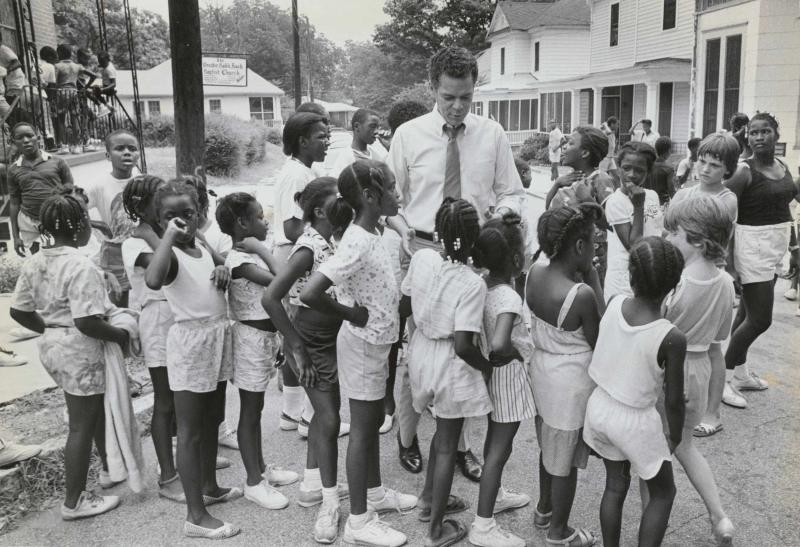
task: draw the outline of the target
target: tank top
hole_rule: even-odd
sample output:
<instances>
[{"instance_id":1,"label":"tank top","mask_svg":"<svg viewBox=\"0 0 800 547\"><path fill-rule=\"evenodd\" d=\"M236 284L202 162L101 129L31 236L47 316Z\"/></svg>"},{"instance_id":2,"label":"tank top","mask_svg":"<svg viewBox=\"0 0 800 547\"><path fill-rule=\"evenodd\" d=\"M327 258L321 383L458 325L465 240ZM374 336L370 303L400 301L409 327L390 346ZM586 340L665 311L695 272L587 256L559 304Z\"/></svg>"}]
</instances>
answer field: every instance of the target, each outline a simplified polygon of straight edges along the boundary
<instances>
[{"instance_id":1,"label":"tank top","mask_svg":"<svg viewBox=\"0 0 800 547\"><path fill-rule=\"evenodd\" d=\"M657 358L659 349L664 338L674 327L672 323L665 319L660 319L641 326L631 326L625 319L622 313L622 305L626 298L617 296L611 300L600 324L599 335L589 368L589 375L595 383L616 400L631 407L642 408L654 407L661 392L664 380L664 370L659 366Z\"/></svg>"},{"instance_id":2,"label":"tank top","mask_svg":"<svg viewBox=\"0 0 800 547\"><path fill-rule=\"evenodd\" d=\"M196 258L189 255L179 248L172 248L178 262L178 274L171 284L163 286L163 292L175 316L175 322L209 318L226 314L226 300L223 292L218 290L212 281L211 276L215 267L212 257L204 247L198 246L201 252L201 256Z\"/></svg>"},{"instance_id":3,"label":"tank top","mask_svg":"<svg viewBox=\"0 0 800 547\"><path fill-rule=\"evenodd\" d=\"M751 180L739 196L738 219L738 224L756 226L774 225L792 221L790 209L790 204L797 194L797 189L787 166L778 160L785 169L785 175L780 179L771 179L755 168L755 164L753 158L743 161L750 168Z\"/></svg>"}]
</instances>

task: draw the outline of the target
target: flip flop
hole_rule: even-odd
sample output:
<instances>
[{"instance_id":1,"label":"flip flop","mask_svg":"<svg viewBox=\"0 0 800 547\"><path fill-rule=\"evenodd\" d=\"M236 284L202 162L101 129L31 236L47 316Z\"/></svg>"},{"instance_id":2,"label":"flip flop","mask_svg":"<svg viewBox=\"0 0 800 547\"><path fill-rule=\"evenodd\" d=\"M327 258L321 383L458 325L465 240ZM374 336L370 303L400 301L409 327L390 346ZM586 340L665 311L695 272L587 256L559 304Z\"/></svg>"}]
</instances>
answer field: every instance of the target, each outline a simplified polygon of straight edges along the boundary
<instances>
[{"instance_id":1,"label":"flip flop","mask_svg":"<svg viewBox=\"0 0 800 547\"><path fill-rule=\"evenodd\" d=\"M723 430L724 426L720 423L716 425L713 425L705 423L700 423L693 428L693 436L702 438L712 436L719 432Z\"/></svg>"},{"instance_id":2,"label":"flip flop","mask_svg":"<svg viewBox=\"0 0 800 547\"><path fill-rule=\"evenodd\" d=\"M534 508L534 524L537 529L544 530L549 528L550 526L552 515L552 511L547 513L543 513L539 512L535 506Z\"/></svg>"},{"instance_id":3,"label":"flip flop","mask_svg":"<svg viewBox=\"0 0 800 547\"><path fill-rule=\"evenodd\" d=\"M449 547L459 542L467 536L467 528L460 522L453 519L445 519L442 523L443 531L447 525L451 525L454 531L451 535L443 534L436 542L426 539L425 543L425 547Z\"/></svg>"},{"instance_id":4,"label":"flip flop","mask_svg":"<svg viewBox=\"0 0 800 547\"><path fill-rule=\"evenodd\" d=\"M469 503L457 496L453 495L449 495L444 514L452 514L464 511L469 508ZM425 507L420 509L420 512L418 518L421 522L430 522L431 518L431 507Z\"/></svg>"},{"instance_id":5,"label":"flip flop","mask_svg":"<svg viewBox=\"0 0 800 547\"><path fill-rule=\"evenodd\" d=\"M550 539L546 537L546 543L550 545L559 545L567 547L589 547L595 545L596 539L591 532L581 528L576 528L573 533L573 534L566 538L559 540ZM577 539L578 543L572 543L576 541Z\"/></svg>"}]
</instances>

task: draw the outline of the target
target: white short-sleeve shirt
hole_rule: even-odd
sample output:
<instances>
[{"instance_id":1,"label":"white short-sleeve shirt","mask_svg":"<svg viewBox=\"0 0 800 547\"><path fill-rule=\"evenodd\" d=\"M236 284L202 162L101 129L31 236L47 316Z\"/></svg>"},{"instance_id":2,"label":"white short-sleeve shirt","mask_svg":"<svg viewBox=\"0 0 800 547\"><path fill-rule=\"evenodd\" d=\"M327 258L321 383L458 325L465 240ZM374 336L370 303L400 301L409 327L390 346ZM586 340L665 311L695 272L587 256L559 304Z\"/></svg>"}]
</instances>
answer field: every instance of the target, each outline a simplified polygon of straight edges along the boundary
<instances>
[{"instance_id":1,"label":"white short-sleeve shirt","mask_svg":"<svg viewBox=\"0 0 800 547\"><path fill-rule=\"evenodd\" d=\"M131 289L129 299L129 304L132 309L140 310L149 303L153 301L164 301L166 298L161 290L153 290L147 287L145 280L145 275L146 269L135 265L138 259L141 254L154 254L153 250L145 240L135 237L130 237L123 242L121 248L123 264L125 269L126 274L131 284Z\"/></svg>"},{"instance_id":2,"label":"white short-sleeve shirt","mask_svg":"<svg viewBox=\"0 0 800 547\"><path fill-rule=\"evenodd\" d=\"M275 191L273 207L274 241L275 245L284 245L292 243L284 234L283 222L293 218L302 219L304 213L294 199L295 194L302 191L308 183L316 177L313 171L298 160L289 157L275 178Z\"/></svg>"},{"instance_id":3,"label":"white short-sleeve shirt","mask_svg":"<svg viewBox=\"0 0 800 547\"><path fill-rule=\"evenodd\" d=\"M265 287L242 277L232 278L228 290L228 304L229 318L236 321L263 320L269 317L261 303ZM231 272L242 265L253 264L260 268L268 270L267 266L259 256L232 249L226 256L225 265Z\"/></svg>"}]
</instances>

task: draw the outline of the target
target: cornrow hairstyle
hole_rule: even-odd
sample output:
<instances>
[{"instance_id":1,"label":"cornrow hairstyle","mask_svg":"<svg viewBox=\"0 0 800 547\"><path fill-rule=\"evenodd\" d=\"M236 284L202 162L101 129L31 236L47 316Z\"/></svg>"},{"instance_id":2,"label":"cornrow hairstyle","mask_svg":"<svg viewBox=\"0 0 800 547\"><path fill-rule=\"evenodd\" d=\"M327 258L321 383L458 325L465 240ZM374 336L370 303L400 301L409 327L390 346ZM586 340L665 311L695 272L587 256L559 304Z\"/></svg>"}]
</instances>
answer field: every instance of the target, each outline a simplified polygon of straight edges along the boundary
<instances>
[{"instance_id":1,"label":"cornrow hairstyle","mask_svg":"<svg viewBox=\"0 0 800 547\"><path fill-rule=\"evenodd\" d=\"M111 144L114 138L121 135L126 135L131 137L136 140L138 145L138 140L134 134L130 130L126 129L118 129L111 132L105 137L104 141L107 152L110 150Z\"/></svg>"},{"instance_id":2,"label":"cornrow hairstyle","mask_svg":"<svg viewBox=\"0 0 800 547\"><path fill-rule=\"evenodd\" d=\"M314 113L298 111L290 116L285 123L283 131L283 153L288 156L293 156L299 152L300 142L301 137L309 137L313 126L318 123L322 123L327 125L327 119L321 115Z\"/></svg>"},{"instance_id":3,"label":"cornrow hairstyle","mask_svg":"<svg viewBox=\"0 0 800 547\"><path fill-rule=\"evenodd\" d=\"M679 250L665 239L655 236L649 236L638 241L630 248L629 263L630 283L635 296L660 301L670 293L679 283L684 264L684 260Z\"/></svg>"},{"instance_id":4,"label":"cornrow hairstyle","mask_svg":"<svg viewBox=\"0 0 800 547\"><path fill-rule=\"evenodd\" d=\"M202 176L196 174L194 175L184 175L178 179L195 189L199 205L199 211L202 215L207 216L210 204L209 196L217 198L217 194L212 190L208 189L205 181Z\"/></svg>"},{"instance_id":5,"label":"cornrow hairstyle","mask_svg":"<svg viewBox=\"0 0 800 547\"><path fill-rule=\"evenodd\" d=\"M303 222L310 223L314 220L315 214L315 210L324 206L329 197L337 193L337 179L335 178L326 176L317 178L308 183L302 191L295 194L294 199L300 206L303 211Z\"/></svg>"},{"instance_id":6,"label":"cornrow hairstyle","mask_svg":"<svg viewBox=\"0 0 800 547\"><path fill-rule=\"evenodd\" d=\"M40 231L45 237L55 238L59 236L72 238L76 242L78 233L89 228L90 220L86 206L80 198L75 195L75 189L71 187L64 189L60 192L49 197L41 205L39 217L40 223Z\"/></svg>"},{"instance_id":7,"label":"cornrow hairstyle","mask_svg":"<svg viewBox=\"0 0 800 547\"><path fill-rule=\"evenodd\" d=\"M157 189L165 182L161 178L153 175L143 174L133 178L128 182L123 190L122 196L124 209L129 218L134 222L138 222L142 220L142 213L152 201L155 196Z\"/></svg>"},{"instance_id":8,"label":"cornrow hairstyle","mask_svg":"<svg viewBox=\"0 0 800 547\"><path fill-rule=\"evenodd\" d=\"M727 253L727 248L733 229L733 225L728 214L714 197L700 194L690 199L686 199L671 203L665 214L664 221L665 230L675 233L680 226L685 231L687 242L700 248L704 257L718 265L724 264Z\"/></svg>"},{"instance_id":9,"label":"cornrow hairstyle","mask_svg":"<svg viewBox=\"0 0 800 547\"><path fill-rule=\"evenodd\" d=\"M234 192L224 196L219 199L215 214L217 223L222 233L226 234L233 237L236 223L239 218L247 218L251 204L256 202L256 198L251 194L244 192Z\"/></svg>"},{"instance_id":10,"label":"cornrow hairstyle","mask_svg":"<svg viewBox=\"0 0 800 547\"><path fill-rule=\"evenodd\" d=\"M754 121L762 120L760 121L766 121L772 128L776 135L776 139L780 139L779 128L779 124L777 120L773 115L768 112L764 111L765 112L758 111L750 120L748 124L748 130Z\"/></svg>"},{"instance_id":11,"label":"cornrow hairstyle","mask_svg":"<svg viewBox=\"0 0 800 547\"><path fill-rule=\"evenodd\" d=\"M338 192L337 198L328 208L326 212L328 218L335 230L344 230L364 205L362 196L363 190L369 190L376 193L379 199L384 195L384 171L389 169L384 163L372 160L358 160L342 171L338 178L337 184Z\"/></svg>"},{"instance_id":12,"label":"cornrow hairstyle","mask_svg":"<svg viewBox=\"0 0 800 547\"><path fill-rule=\"evenodd\" d=\"M591 126L580 126L574 129L581 137L581 148L589 153L589 157L590 165L596 169L600 163L606 156L608 152L608 137L598 128Z\"/></svg>"},{"instance_id":13,"label":"cornrow hairstyle","mask_svg":"<svg viewBox=\"0 0 800 547\"><path fill-rule=\"evenodd\" d=\"M629 154L638 155L642 156L646 160L648 172L652 171L652 167L656 160L656 153L653 147L646 143L640 142L628 142L623 145L618 153L616 160L618 166L621 164L625 156Z\"/></svg>"},{"instance_id":14,"label":"cornrow hairstyle","mask_svg":"<svg viewBox=\"0 0 800 547\"><path fill-rule=\"evenodd\" d=\"M540 216L537 227L537 236L539 243L539 248L533 256L533 262L537 260L542 252L551 260L558 257L578 240L587 240L594 229L595 223L603 216L603 209L594 202L584 202L574 206L564 206L547 210Z\"/></svg>"},{"instance_id":15,"label":"cornrow hairstyle","mask_svg":"<svg viewBox=\"0 0 800 547\"><path fill-rule=\"evenodd\" d=\"M196 187L191 184L188 184L185 177L172 179L158 187L154 197L156 205L157 215L160 219L162 206L164 198L172 196L187 196L191 198L199 214L201 210L201 205Z\"/></svg>"},{"instance_id":16,"label":"cornrow hairstyle","mask_svg":"<svg viewBox=\"0 0 800 547\"><path fill-rule=\"evenodd\" d=\"M486 268L495 273L504 274L512 271L514 255L519 255L524 244L524 238L521 226L521 217L513 212L507 212L500 218L494 218L485 223L481 229L473 252L474 262L477 267Z\"/></svg>"},{"instance_id":17,"label":"cornrow hairstyle","mask_svg":"<svg viewBox=\"0 0 800 547\"><path fill-rule=\"evenodd\" d=\"M474 247L478 239L480 232L479 216L475 208L467 201L463 199L454 199L449 197L445 198L436 215L435 223L436 237L443 245L447 256L453 261L468 264L472 256Z\"/></svg>"}]
</instances>

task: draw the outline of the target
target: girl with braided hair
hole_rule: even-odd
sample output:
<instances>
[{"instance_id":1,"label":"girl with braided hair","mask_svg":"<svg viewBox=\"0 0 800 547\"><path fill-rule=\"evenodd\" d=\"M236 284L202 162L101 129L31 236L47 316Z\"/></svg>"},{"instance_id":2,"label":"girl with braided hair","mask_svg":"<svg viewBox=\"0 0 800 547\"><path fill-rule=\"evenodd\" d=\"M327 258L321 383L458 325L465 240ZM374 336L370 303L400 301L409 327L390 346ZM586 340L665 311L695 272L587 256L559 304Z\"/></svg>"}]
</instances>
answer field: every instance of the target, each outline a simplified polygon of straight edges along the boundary
<instances>
[{"instance_id":1,"label":"girl with braided hair","mask_svg":"<svg viewBox=\"0 0 800 547\"><path fill-rule=\"evenodd\" d=\"M521 219L516 213L508 212L501 217L490 220L482 227L474 250L475 266L490 270L484 280L487 287L483 317L485 335L484 352L490 355L512 355L513 359L506 365L493 370L488 383L488 390L494 409L490 415L484 448L484 466L481 478L478 508L469 535L472 545L487 546L503 545L524 547L526 541L499 527L492 514L505 508L496 503L497 498L517 498L516 502L505 509L513 509L529 504L530 496L506 491L501 485L502 472L512 451L513 441L522 420L532 419L535 415L534 398L528 369L533 348L523 318L523 302L513 285L525 267L525 237L522 230Z\"/></svg>"},{"instance_id":2,"label":"girl with braided hair","mask_svg":"<svg viewBox=\"0 0 800 547\"><path fill-rule=\"evenodd\" d=\"M61 508L62 519L69 520L93 516L112 510L119 504L118 496L100 496L85 490L93 440L102 460L104 479L109 481L105 447L105 412L104 408L105 376L104 341L118 343L123 349L128 345L129 335L127 331L110 325L104 318L114 307L107 298L102 272L78 249L88 243L91 232L90 220L84 202L74 195L56 194L43 201L39 213L42 234L52 244L24 262L11 303L11 317L24 327L43 334L37 342L41 363L57 385L64 390L69 420L69 432L65 449L66 496Z\"/></svg>"},{"instance_id":3,"label":"girl with braided hair","mask_svg":"<svg viewBox=\"0 0 800 547\"><path fill-rule=\"evenodd\" d=\"M538 225L539 253L544 252L550 260L548 264L534 264L529 272L526 289L526 299L531 311L531 334L534 347L531 366L533 389L537 409L536 428L540 449L539 468L539 501L534 511L534 523L537 528L547 529L547 543L575 546L593 545L596 540L589 531L581 528L569 528L568 523L576 488L577 470L587 468L589 449L581 437L587 402L595 385L588 374L588 368L597 339L600 320L604 307L599 275L593 265L595 253L595 224L603 213L599 205L586 201L574 206L565 206L549 210L541 216Z\"/></svg>"},{"instance_id":4,"label":"girl with braided hair","mask_svg":"<svg viewBox=\"0 0 800 547\"><path fill-rule=\"evenodd\" d=\"M492 372L493 364L484 357L476 342L483 325L483 312L487 286L471 266L471 257L480 232L478 212L467 200L446 198L437 212L435 223L435 235L441 243L443 250L423 249L414 254L401 287L403 295L401 310L402 315L413 315L415 329L408 348L408 371L414 410L421 414L430 402L436 408L436 432L431 442L428 471L419 503L421 521L430 523L426 545L452 545L467 535L464 526L455 520L444 520L445 514L467 510L468 502L450 494L457 448L465 417L486 416L493 408L483 375ZM501 361L505 364L515 356L514 352Z\"/></svg>"},{"instance_id":5,"label":"girl with braided hair","mask_svg":"<svg viewBox=\"0 0 800 547\"><path fill-rule=\"evenodd\" d=\"M338 179L338 195L326 213L334 231L345 230L336 253L314 271L299 294L299 300L317 311L342 318L344 322L338 332L336 344L338 376L341 393L349 399L351 424L346 464L350 495L351 513L344 527L343 543L368 545L399 546L407 541L406 535L381 522L377 514L393 511L407 512L416 507L417 497L399 493L382 485L380 472L379 429L384 420L383 405L388 375L388 354L399 333L399 294L389 255L382 243L378 225L381 216L394 216L398 210L394 176L384 163L361 159L343 170ZM336 287L336 301L325 294L332 286Z\"/></svg>"},{"instance_id":6,"label":"girl with braided hair","mask_svg":"<svg viewBox=\"0 0 800 547\"><path fill-rule=\"evenodd\" d=\"M601 321L588 373L597 386L588 400L583 432L584 441L603 459L606 470L606 484L600 510L603 546L619 547L623 505L630 485L631 471L639 476L646 500L641 519L638 545L643 546L661 545L676 492L670 455L682 441L685 408L683 368L687 344L685 335L668 320L663 318L662 303L680 281L684 263L681 251L661 237L646 237L632 246L630 252L630 282L634 297L617 296L611 299ZM667 435L656 406L663 392Z\"/></svg>"},{"instance_id":7,"label":"girl with braided hair","mask_svg":"<svg viewBox=\"0 0 800 547\"><path fill-rule=\"evenodd\" d=\"M684 391L686 395L686 414L682 440L675 450L675 454L704 502L710 515L712 530L720 545L732 545L734 529L724 510L711 468L693 441L693 436L706 436L722 429L721 423L706 426L696 433L706 411L713 369L724 371L724 362L721 346L729 334L733 316L734 287L731 276L717 265L725 258L733 225L723 204L713 196L700 194L693 199L671 203L665 217L666 239L679 249L685 261L685 267L675 292L665 300L663 315L687 336L687 349L684 370ZM715 385L721 397L722 383Z\"/></svg>"}]
</instances>

